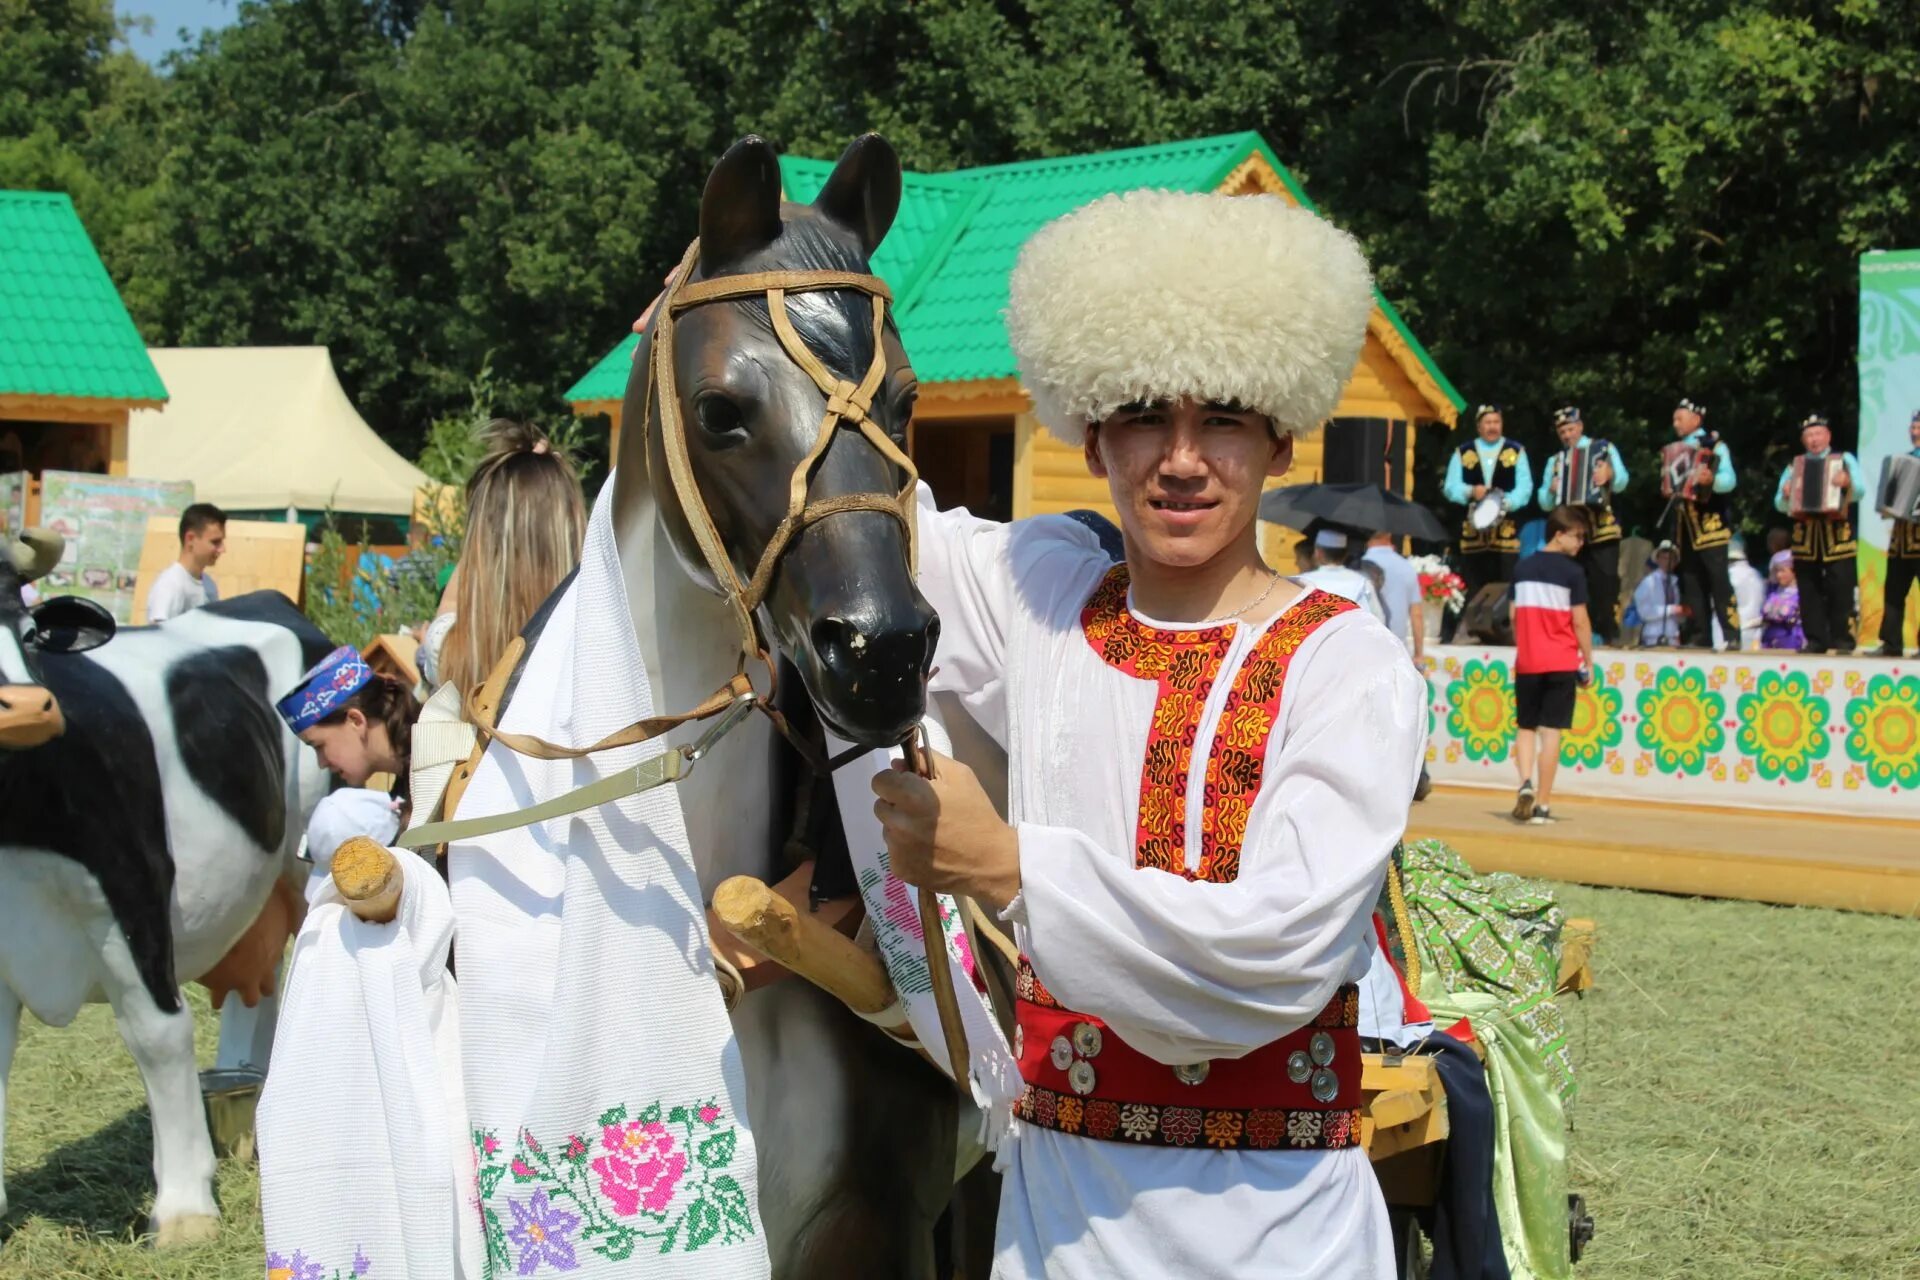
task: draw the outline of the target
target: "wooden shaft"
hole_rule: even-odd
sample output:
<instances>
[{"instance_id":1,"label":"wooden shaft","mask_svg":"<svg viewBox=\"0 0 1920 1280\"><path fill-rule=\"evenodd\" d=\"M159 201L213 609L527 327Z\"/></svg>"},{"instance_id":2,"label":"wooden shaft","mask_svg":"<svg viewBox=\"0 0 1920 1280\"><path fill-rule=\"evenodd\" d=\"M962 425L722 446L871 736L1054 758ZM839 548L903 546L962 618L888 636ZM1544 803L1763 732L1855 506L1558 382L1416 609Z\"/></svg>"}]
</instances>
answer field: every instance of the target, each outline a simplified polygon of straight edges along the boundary
<instances>
[{"instance_id":1,"label":"wooden shaft","mask_svg":"<svg viewBox=\"0 0 1920 1280\"><path fill-rule=\"evenodd\" d=\"M331 862L331 875L349 910L362 919L372 923L390 923L397 914L404 875L393 854L386 848L365 836L354 836L341 845Z\"/></svg>"},{"instance_id":2,"label":"wooden shaft","mask_svg":"<svg viewBox=\"0 0 1920 1280\"><path fill-rule=\"evenodd\" d=\"M971 1100L972 1092L969 1083L971 1056L955 984L965 980L965 974L956 970L947 947L936 895L930 890L921 887L918 892L918 911L936 1007L954 1083L963 1097ZM931 779L935 776L934 756L922 729L902 748L909 769L922 778Z\"/></svg>"},{"instance_id":3,"label":"wooden shaft","mask_svg":"<svg viewBox=\"0 0 1920 1280\"><path fill-rule=\"evenodd\" d=\"M810 913L804 913L757 878L739 875L726 880L714 890L712 913L738 939L832 995L858 1014L871 1015L885 1011L896 1000L893 987L880 960Z\"/></svg>"}]
</instances>

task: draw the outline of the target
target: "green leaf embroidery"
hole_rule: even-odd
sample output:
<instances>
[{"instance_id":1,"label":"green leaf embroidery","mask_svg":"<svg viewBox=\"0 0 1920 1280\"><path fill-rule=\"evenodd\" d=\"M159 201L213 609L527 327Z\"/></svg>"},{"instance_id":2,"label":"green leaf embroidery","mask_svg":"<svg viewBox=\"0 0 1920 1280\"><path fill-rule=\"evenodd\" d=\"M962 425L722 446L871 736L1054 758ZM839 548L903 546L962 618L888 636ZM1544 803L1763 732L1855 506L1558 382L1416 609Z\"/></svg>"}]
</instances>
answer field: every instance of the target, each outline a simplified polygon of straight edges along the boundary
<instances>
[{"instance_id":1,"label":"green leaf embroidery","mask_svg":"<svg viewBox=\"0 0 1920 1280\"><path fill-rule=\"evenodd\" d=\"M488 1199L492 1197L499 1182L507 1171L503 1166L493 1165L479 1170L479 1188L482 1199Z\"/></svg>"},{"instance_id":2,"label":"green leaf embroidery","mask_svg":"<svg viewBox=\"0 0 1920 1280\"><path fill-rule=\"evenodd\" d=\"M718 1169L729 1164L734 1154L737 1141L736 1133L730 1129L715 1134L701 1141L697 1149L697 1158L701 1164L711 1169Z\"/></svg>"},{"instance_id":3,"label":"green leaf embroidery","mask_svg":"<svg viewBox=\"0 0 1920 1280\"><path fill-rule=\"evenodd\" d=\"M637 1122L643 1125L660 1122L662 1110L660 1102L656 1101L647 1106L637 1117Z\"/></svg>"},{"instance_id":4,"label":"green leaf embroidery","mask_svg":"<svg viewBox=\"0 0 1920 1280\"><path fill-rule=\"evenodd\" d=\"M628 1114L627 1106L623 1103L611 1107L600 1116L598 1123L603 1128L618 1124L625 1120Z\"/></svg>"},{"instance_id":5,"label":"green leaf embroidery","mask_svg":"<svg viewBox=\"0 0 1920 1280\"><path fill-rule=\"evenodd\" d=\"M745 1192L740 1185L731 1175L722 1174L715 1177L709 1185L709 1192L713 1200L720 1208L728 1221L745 1234L751 1234L753 1226Z\"/></svg>"},{"instance_id":6,"label":"green leaf embroidery","mask_svg":"<svg viewBox=\"0 0 1920 1280\"><path fill-rule=\"evenodd\" d=\"M688 1231L684 1248L689 1252L697 1250L712 1242L720 1233L722 1226L721 1212L705 1198L694 1201L684 1220Z\"/></svg>"}]
</instances>

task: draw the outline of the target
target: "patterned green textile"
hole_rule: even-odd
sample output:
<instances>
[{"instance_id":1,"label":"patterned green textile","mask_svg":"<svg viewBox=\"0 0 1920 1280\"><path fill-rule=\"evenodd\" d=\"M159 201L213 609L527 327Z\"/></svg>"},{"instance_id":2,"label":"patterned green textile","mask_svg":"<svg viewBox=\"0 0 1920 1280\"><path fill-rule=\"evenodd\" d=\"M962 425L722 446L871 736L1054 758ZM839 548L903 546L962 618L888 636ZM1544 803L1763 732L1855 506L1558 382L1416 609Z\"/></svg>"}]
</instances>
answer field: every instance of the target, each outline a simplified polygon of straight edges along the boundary
<instances>
[{"instance_id":1,"label":"patterned green textile","mask_svg":"<svg viewBox=\"0 0 1920 1280\"><path fill-rule=\"evenodd\" d=\"M1422 967L1419 995L1441 1027L1468 1017L1482 1049L1495 1114L1494 1191L1504 1247L1513 1280L1571 1280L1567 1217L1567 1106L1575 1091L1564 1018L1555 1000L1563 912L1545 887L1508 874L1476 875L1454 849L1431 838L1404 847L1398 855L1405 900Z\"/></svg>"},{"instance_id":2,"label":"patterned green textile","mask_svg":"<svg viewBox=\"0 0 1920 1280\"><path fill-rule=\"evenodd\" d=\"M1503 1018L1530 1032L1562 1101L1571 1101L1576 1090L1563 1013L1554 999L1564 914L1550 890L1512 874L1477 875L1456 850L1436 838L1406 844L1400 852L1401 877L1421 960L1421 998L1431 1004L1426 993L1482 992L1495 997Z\"/></svg>"}]
</instances>

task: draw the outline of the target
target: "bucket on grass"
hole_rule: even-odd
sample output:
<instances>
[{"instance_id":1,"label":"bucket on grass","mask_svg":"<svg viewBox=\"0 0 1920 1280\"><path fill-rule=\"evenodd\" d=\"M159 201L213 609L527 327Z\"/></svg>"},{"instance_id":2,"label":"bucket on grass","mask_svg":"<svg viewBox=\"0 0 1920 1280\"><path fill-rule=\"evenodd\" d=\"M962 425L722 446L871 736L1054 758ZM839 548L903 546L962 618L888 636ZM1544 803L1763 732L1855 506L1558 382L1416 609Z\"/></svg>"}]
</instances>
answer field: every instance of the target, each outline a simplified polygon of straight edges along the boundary
<instances>
[{"instance_id":1,"label":"bucket on grass","mask_svg":"<svg viewBox=\"0 0 1920 1280\"><path fill-rule=\"evenodd\" d=\"M208 1069L200 1073L200 1082L210 1135L217 1155L250 1163L255 1154L255 1114L266 1073L250 1068Z\"/></svg>"}]
</instances>

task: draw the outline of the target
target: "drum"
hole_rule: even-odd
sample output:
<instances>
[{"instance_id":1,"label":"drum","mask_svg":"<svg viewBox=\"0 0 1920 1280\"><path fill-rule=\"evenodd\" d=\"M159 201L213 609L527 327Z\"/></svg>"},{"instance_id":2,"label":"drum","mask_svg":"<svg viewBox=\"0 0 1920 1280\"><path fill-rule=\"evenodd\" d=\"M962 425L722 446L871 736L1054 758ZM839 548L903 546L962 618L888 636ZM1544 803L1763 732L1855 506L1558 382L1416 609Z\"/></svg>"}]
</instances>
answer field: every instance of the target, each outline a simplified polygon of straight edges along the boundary
<instances>
[{"instance_id":1,"label":"drum","mask_svg":"<svg viewBox=\"0 0 1920 1280\"><path fill-rule=\"evenodd\" d=\"M1481 532L1491 529L1497 525L1502 517L1504 508L1504 494L1494 489L1470 508L1469 521L1474 530Z\"/></svg>"}]
</instances>

